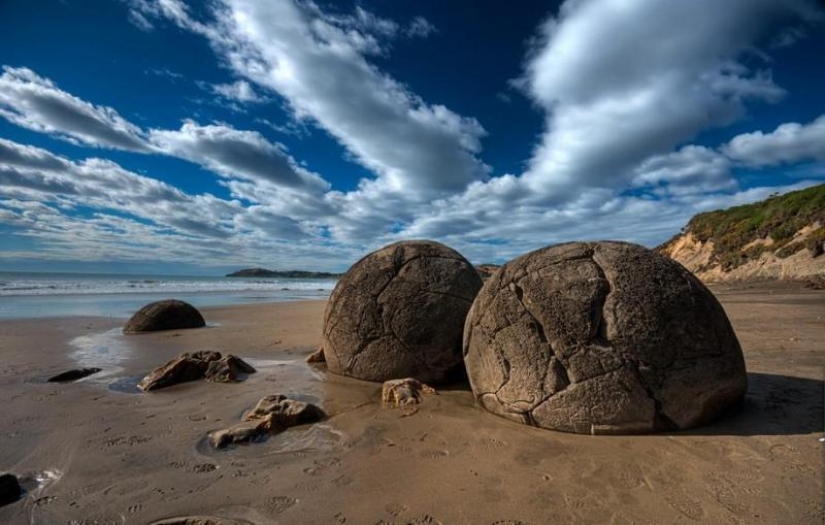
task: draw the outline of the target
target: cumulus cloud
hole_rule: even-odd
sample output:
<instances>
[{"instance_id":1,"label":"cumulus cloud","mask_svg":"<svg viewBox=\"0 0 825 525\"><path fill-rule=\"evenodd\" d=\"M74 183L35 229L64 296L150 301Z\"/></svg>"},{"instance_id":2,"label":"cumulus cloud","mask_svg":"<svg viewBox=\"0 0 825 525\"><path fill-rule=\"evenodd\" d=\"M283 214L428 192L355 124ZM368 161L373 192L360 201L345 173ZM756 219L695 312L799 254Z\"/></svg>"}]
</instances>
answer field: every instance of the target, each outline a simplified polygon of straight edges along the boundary
<instances>
[{"instance_id":1,"label":"cumulus cloud","mask_svg":"<svg viewBox=\"0 0 825 525\"><path fill-rule=\"evenodd\" d=\"M39 132L48 133L69 141L97 147L105 147L142 152L147 152L151 150L139 128L122 117L112 108L90 104L58 88L49 80L38 75L28 68L18 68L3 66L3 73L0 77L0 116L19 126Z\"/></svg>"},{"instance_id":2,"label":"cumulus cloud","mask_svg":"<svg viewBox=\"0 0 825 525\"><path fill-rule=\"evenodd\" d=\"M403 193L411 200L422 201L460 191L470 182L487 179L489 167L477 158L485 130L475 119L458 115L444 106L428 104L397 81L378 70L365 56L380 49L377 36L397 31L393 25L376 18L359 8L352 17L343 18L325 13L314 3L256 2L244 0L225 0L215 11L216 23L209 25L191 18L184 3L173 8L168 0L157 11L184 28L203 34L238 76L277 92L286 99L297 119L312 119L345 146L354 159L375 173L382 192Z\"/></svg>"},{"instance_id":3,"label":"cumulus cloud","mask_svg":"<svg viewBox=\"0 0 825 525\"><path fill-rule=\"evenodd\" d=\"M70 160L39 148L0 138L0 212L6 225L37 241L44 257L62 257L68 260L163 260L194 264L237 264L238 260L259 261L300 261L307 267L320 267L318 255L322 244L332 253L353 254L347 249L335 247L316 234L315 229L281 213L272 205L244 205L235 199L227 200L208 194L188 194L159 180L129 171L109 160L90 158L80 161Z\"/></svg>"},{"instance_id":4,"label":"cumulus cloud","mask_svg":"<svg viewBox=\"0 0 825 525\"><path fill-rule=\"evenodd\" d=\"M532 189L561 192L571 188L621 185L632 175L631 167L651 156L662 154L706 128L726 125L742 115L746 100L778 101L785 91L773 82L769 70L751 69L736 60L779 21L810 15L810 1L739 0L721 3L709 0L673 3L641 0L566 1L557 17L549 18L541 27L535 48L518 83L547 116L546 130L523 177Z\"/></svg>"},{"instance_id":5,"label":"cumulus cloud","mask_svg":"<svg viewBox=\"0 0 825 525\"><path fill-rule=\"evenodd\" d=\"M299 165L288 153L283 145L271 142L258 132L239 130L225 124L202 125L187 119L179 130L153 129L146 131L122 118L114 109L95 105L60 89L49 79L40 76L28 69L4 67L4 73L0 80L0 99L0 115L21 126L98 148L124 149L142 153L164 154L193 162L226 178L254 180L294 191L322 192L329 189L329 184L320 176ZM215 87L237 97L246 98L257 96L246 81ZM12 151L0 144L0 155L20 154Z\"/></svg>"},{"instance_id":6,"label":"cumulus cloud","mask_svg":"<svg viewBox=\"0 0 825 525\"><path fill-rule=\"evenodd\" d=\"M242 97L243 83L258 97L276 92L288 103L297 130L312 125L326 131L345 148L349 157L373 172L352 191L339 191L292 157L287 148L252 131L237 130L226 124L185 121L179 129L137 130L137 135L152 151L186 159L217 173L233 199L171 194L158 199L167 204L141 212L156 227L155 217L177 235L194 235L210 249L247 253L263 253L285 242L293 253L336 254L346 257L400 238L431 237L454 245L475 261L502 260L544 245L576 239L620 238L652 245L672 235L695 212L758 200L772 192L803 188L809 181L790 186L742 189L737 179L738 169L822 159L822 117L809 125L786 124L769 133L746 133L717 148L689 143L700 130L727 125L743 115L750 101L777 102L786 92L772 78L767 54L753 51L782 25L814 17L810 1L733 0L721 3L704 0L674 4L648 0L567 0L556 15L542 23L516 85L545 117L545 126L524 173L492 175L482 159L483 126L476 119L428 102L376 67L370 56L388 54L392 40L411 35L412 29L357 7L352 13L335 13L312 2L216 0L208 19L196 20L181 0L128 0L133 10L155 23L163 16L184 29L203 35L239 82L224 85L226 93ZM99 159L80 162L51 157L40 150L0 143L1 176L16 183L1 186L7 202L38 201L53 209L107 196L109 180L102 178L85 198L60 173L115 171ZM99 208L134 214L138 210L110 200L93 202ZM210 215L174 214L175 209L189 210L195 201ZM198 225L211 224L220 232L197 232ZM101 216L99 228L114 228L115 222ZM138 199L154 188L139 186L134 191ZM4 216L23 212L0 204ZM51 133L70 135L56 126Z\"/></svg>"},{"instance_id":7,"label":"cumulus cloud","mask_svg":"<svg viewBox=\"0 0 825 525\"><path fill-rule=\"evenodd\" d=\"M270 142L259 133L252 131L240 131L225 125L200 125L193 121L187 119L179 130L151 129L149 135L150 141L159 151L200 164L226 177L268 182L287 188L322 191L329 188L329 184L319 176L298 165L294 159L287 154L284 146Z\"/></svg>"},{"instance_id":8,"label":"cumulus cloud","mask_svg":"<svg viewBox=\"0 0 825 525\"><path fill-rule=\"evenodd\" d=\"M779 126L772 132L766 133L759 131L739 135L733 138L723 149L724 153L733 159L745 165L752 166L772 166L781 164L812 160L819 161L825 161L825 114L808 124L786 123Z\"/></svg>"}]
</instances>

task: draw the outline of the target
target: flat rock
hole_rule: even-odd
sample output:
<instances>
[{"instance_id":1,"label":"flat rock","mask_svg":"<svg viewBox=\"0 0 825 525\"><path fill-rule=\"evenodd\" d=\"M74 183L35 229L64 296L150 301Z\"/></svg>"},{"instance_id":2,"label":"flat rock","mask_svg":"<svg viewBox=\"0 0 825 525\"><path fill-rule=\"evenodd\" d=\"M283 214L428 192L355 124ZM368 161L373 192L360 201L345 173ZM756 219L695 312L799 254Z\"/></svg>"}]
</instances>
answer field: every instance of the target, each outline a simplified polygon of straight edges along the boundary
<instances>
[{"instance_id":1,"label":"flat rock","mask_svg":"<svg viewBox=\"0 0 825 525\"><path fill-rule=\"evenodd\" d=\"M268 420L268 425L275 431L303 424L319 422L327 416L319 407L313 404L289 398L280 394L274 394L263 397L250 412L245 415L244 420L249 421Z\"/></svg>"},{"instance_id":2,"label":"flat rock","mask_svg":"<svg viewBox=\"0 0 825 525\"><path fill-rule=\"evenodd\" d=\"M406 378L387 381L383 383L382 390L382 402L395 407L400 407L422 403L422 393L433 394L437 393L435 389L413 378Z\"/></svg>"},{"instance_id":3,"label":"flat rock","mask_svg":"<svg viewBox=\"0 0 825 525\"><path fill-rule=\"evenodd\" d=\"M209 436L209 440L213 447L220 449L233 444L239 444L252 442L271 434L275 434L294 426L318 422L325 418L326 414L318 407L310 403L292 399L280 394L274 394L262 398L253 409L248 412L240 423L227 428L212 432Z\"/></svg>"},{"instance_id":4,"label":"flat rock","mask_svg":"<svg viewBox=\"0 0 825 525\"><path fill-rule=\"evenodd\" d=\"M203 379L211 363L221 360L220 352L205 350L188 353L184 353L158 368L142 379L137 387L144 391L150 391L168 387L180 383Z\"/></svg>"},{"instance_id":5,"label":"flat rock","mask_svg":"<svg viewBox=\"0 0 825 525\"><path fill-rule=\"evenodd\" d=\"M188 303L173 299L168 299L151 303L143 307L129 319L123 329L123 334L133 334L145 332L179 329L197 328L205 326L205 320L197 309Z\"/></svg>"},{"instance_id":6,"label":"flat rock","mask_svg":"<svg viewBox=\"0 0 825 525\"><path fill-rule=\"evenodd\" d=\"M205 380L213 382L235 382L241 380L244 375L256 372L255 368L236 356L230 354L220 359L210 361L205 372Z\"/></svg>"},{"instance_id":7,"label":"flat rock","mask_svg":"<svg viewBox=\"0 0 825 525\"><path fill-rule=\"evenodd\" d=\"M747 377L741 348L725 313L713 294L683 266L642 246L616 242L568 243L538 250L508 262L485 283L465 321L464 352L468 376L477 401L490 412L527 424L568 432L622 434L690 428L714 421L739 403L746 393Z\"/></svg>"},{"instance_id":8,"label":"flat rock","mask_svg":"<svg viewBox=\"0 0 825 525\"><path fill-rule=\"evenodd\" d=\"M385 247L366 256L351 267L337 284L326 306L323 334L323 349L329 372L371 381L384 381L401 377L411 377L430 383L444 382L463 372L461 348L463 323L471 304L482 284L481 279L473 266L460 254L447 246L431 241L402 241Z\"/></svg>"},{"instance_id":9,"label":"flat rock","mask_svg":"<svg viewBox=\"0 0 825 525\"><path fill-rule=\"evenodd\" d=\"M91 367L86 368L82 368L69 370L56 375L46 380L49 382L69 382L76 381L94 374L100 372L101 368Z\"/></svg>"},{"instance_id":10,"label":"flat rock","mask_svg":"<svg viewBox=\"0 0 825 525\"><path fill-rule=\"evenodd\" d=\"M252 442L261 438L269 434L268 421L259 420L247 421L236 424L230 427L212 432L209 436L209 440L214 448L221 449L233 444L242 444Z\"/></svg>"},{"instance_id":11,"label":"flat rock","mask_svg":"<svg viewBox=\"0 0 825 525\"><path fill-rule=\"evenodd\" d=\"M14 502L18 500L22 494L22 490L19 484L17 477L9 473L0 474L0 507Z\"/></svg>"}]
</instances>

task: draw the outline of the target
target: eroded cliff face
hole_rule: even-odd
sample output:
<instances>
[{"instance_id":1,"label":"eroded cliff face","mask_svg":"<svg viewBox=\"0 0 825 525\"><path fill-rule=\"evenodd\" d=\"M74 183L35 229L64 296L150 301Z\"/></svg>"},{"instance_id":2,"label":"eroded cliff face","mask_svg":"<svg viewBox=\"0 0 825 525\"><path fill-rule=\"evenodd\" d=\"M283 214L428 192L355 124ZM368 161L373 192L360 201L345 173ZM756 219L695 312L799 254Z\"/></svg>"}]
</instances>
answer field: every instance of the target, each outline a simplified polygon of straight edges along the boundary
<instances>
[{"instance_id":1,"label":"eroded cliff face","mask_svg":"<svg viewBox=\"0 0 825 525\"><path fill-rule=\"evenodd\" d=\"M732 250L719 249L711 239L703 241L689 229L658 248L660 252L679 262L705 282L724 282L767 279L800 280L825 276L825 258L822 240L825 236L825 228L819 221L807 225L797 230L789 241L778 243L769 235L755 238L740 248Z\"/></svg>"}]
</instances>

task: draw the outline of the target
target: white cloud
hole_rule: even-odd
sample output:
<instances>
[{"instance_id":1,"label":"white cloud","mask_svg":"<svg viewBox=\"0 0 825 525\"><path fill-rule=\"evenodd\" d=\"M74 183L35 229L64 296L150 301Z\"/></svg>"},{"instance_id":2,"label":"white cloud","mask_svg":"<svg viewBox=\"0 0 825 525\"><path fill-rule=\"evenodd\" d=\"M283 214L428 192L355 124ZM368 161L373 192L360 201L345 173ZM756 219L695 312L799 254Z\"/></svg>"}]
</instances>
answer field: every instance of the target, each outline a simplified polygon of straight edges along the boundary
<instances>
[{"instance_id":1,"label":"white cloud","mask_svg":"<svg viewBox=\"0 0 825 525\"><path fill-rule=\"evenodd\" d=\"M745 100L777 101L785 92L772 81L769 70L752 70L736 60L779 20L806 14L809 1L737 0L722 3L711 0L672 3L644 0L595 0L587 2L570 0L563 5L558 16L545 22L519 85L547 115L546 130L523 178L533 190L564 193L572 188L593 186L614 187L624 184L632 173L631 168L651 156L662 154L706 128L726 125L743 114Z\"/></svg>"},{"instance_id":2,"label":"white cloud","mask_svg":"<svg viewBox=\"0 0 825 525\"><path fill-rule=\"evenodd\" d=\"M19 126L39 132L48 133L73 142L92 146L113 148L133 151L146 152L150 150L140 129L123 118L112 108L90 104L58 88L49 80L38 75L28 68L18 68L3 66L3 73L0 77L0 116Z\"/></svg>"},{"instance_id":3,"label":"white cloud","mask_svg":"<svg viewBox=\"0 0 825 525\"><path fill-rule=\"evenodd\" d=\"M271 143L259 133L252 131L240 131L225 125L200 125L193 121L187 119L179 130L152 129L149 134L150 140L154 147L166 154L195 162L225 177L273 183L279 187L321 192L329 188L329 184L318 175L298 165L294 159L286 153L285 148L281 145Z\"/></svg>"},{"instance_id":4,"label":"white cloud","mask_svg":"<svg viewBox=\"0 0 825 525\"><path fill-rule=\"evenodd\" d=\"M276 91L286 99L297 119L312 119L345 146L353 158L378 175L378 186L383 192L405 194L410 200L423 201L461 191L469 182L486 179L489 168L476 157L485 131L475 119L460 116L443 106L427 104L404 86L369 63L364 56L381 48L375 35L360 31L357 27L370 27L377 33L392 33L390 25L373 20L361 9L344 23L341 18L323 13L317 5L310 3L299 6L291 2L255 2L243 0L227 0L216 10L217 24L209 26L191 19L182 6L164 13L180 26L205 35L237 75Z\"/></svg>"},{"instance_id":5,"label":"white cloud","mask_svg":"<svg viewBox=\"0 0 825 525\"><path fill-rule=\"evenodd\" d=\"M779 126L772 132L766 133L759 131L739 135L733 138L723 149L725 154L745 165L752 166L772 166L781 164L812 160L819 161L825 161L825 114L810 123L804 125L797 123L786 123Z\"/></svg>"},{"instance_id":6,"label":"white cloud","mask_svg":"<svg viewBox=\"0 0 825 525\"><path fill-rule=\"evenodd\" d=\"M412 21L407 28L406 31L407 36L414 38L427 38L438 31L434 25L425 18L421 16L417 16Z\"/></svg>"},{"instance_id":7,"label":"white cloud","mask_svg":"<svg viewBox=\"0 0 825 525\"><path fill-rule=\"evenodd\" d=\"M210 88L212 92L228 100L243 103L260 103L268 101L269 99L258 94L247 81L239 80L233 83L221 84L212 85Z\"/></svg>"}]
</instances>

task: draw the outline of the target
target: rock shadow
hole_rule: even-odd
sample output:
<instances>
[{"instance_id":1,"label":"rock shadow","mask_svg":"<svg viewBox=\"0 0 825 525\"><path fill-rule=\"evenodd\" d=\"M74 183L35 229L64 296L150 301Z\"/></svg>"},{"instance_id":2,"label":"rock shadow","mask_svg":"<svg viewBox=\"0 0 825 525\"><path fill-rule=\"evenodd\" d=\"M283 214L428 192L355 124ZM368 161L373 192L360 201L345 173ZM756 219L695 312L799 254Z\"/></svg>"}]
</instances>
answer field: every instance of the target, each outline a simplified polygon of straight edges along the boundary
<instances>
[{"instance_id":1,"label":"rock shadow","mask_svg":"<svg viewBox=\"0 0 825 525\"><path fill-rule=\"evenodd\" d=\"M736 410L717 422L706 426L676 433L682 435L735 435L744 436L767 435L794 435L818 433L825 431L825 384L822 380L764 373L748 373L748 390L745 400Z\"/></svg>"}]
</instances>

